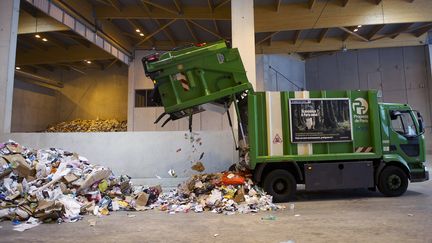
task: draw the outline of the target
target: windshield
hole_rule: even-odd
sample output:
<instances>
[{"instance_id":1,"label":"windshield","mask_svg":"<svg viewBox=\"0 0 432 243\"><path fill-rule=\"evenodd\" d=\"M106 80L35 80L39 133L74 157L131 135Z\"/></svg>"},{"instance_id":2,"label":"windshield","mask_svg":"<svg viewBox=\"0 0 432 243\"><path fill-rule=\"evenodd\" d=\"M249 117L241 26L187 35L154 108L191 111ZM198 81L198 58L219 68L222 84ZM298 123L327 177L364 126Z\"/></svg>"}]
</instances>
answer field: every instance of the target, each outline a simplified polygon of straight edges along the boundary
<instances>
[{"instance_id":1,"label":"windshield","mask_svg":"<svg viewBox=\"0 0 432 243\"><path fill-rule=\"evenodd\" d=\"M394 131L404 136L413 136L417 135L416 127L410 111L396 111L400 114L391 117L391 125Z\"/></svg>"}]
</instances>

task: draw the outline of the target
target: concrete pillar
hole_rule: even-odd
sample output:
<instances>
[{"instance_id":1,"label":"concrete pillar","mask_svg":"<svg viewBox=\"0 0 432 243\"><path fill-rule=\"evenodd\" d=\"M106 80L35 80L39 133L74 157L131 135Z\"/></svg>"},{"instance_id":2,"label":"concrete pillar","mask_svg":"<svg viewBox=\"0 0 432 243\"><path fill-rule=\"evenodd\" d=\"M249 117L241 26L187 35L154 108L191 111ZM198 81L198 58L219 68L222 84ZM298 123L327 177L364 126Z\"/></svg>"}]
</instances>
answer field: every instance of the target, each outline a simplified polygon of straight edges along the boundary
<instances>
[{"instance_id":1,"label":"concrete pillar","mask_svg":"<svg viewBox=\"0 0 432 243\"><path fill-rule=\"evenodd\" d=\"M432 45L428 45L426 46L427 58L427 67L428 71L427 75L428 75L427 79L428 83L427 84L429 96L429 104L431 117L430 118L431 123L432 121ZM432 125L430 124L425 124L428 131L430 132L425 136L431 136L432 134ZM431 153L432 151L430 144L426 144L429 149L429 151L427 152Z\"/></svg>"},{"instance_id":2,"label":"concrete pillar","mask_svg":"<svg viewBox=\"0 0 432 243\"><path fill-rule=\"evenodd\" d=\"M16 48L18 25L19 10L20 0L1 0L0 3L0 134L5 133L9 133L11 129L12 102L13 96L14 76L15 64Z\"/></svg>"},{"instance_id":3,"label":"concrete pillar","mask_svg":"<svg viewBox=\"0 0 432 243\"><path fill-rule=\"evenodd\" d=\"M253 1L249 0L231 0L232 30L232 46L238 48L245 68L246 70L249 81L253 86L256 90L256 76L255 43L254 18L254 10Z\"/></svg>"}]
</instances>

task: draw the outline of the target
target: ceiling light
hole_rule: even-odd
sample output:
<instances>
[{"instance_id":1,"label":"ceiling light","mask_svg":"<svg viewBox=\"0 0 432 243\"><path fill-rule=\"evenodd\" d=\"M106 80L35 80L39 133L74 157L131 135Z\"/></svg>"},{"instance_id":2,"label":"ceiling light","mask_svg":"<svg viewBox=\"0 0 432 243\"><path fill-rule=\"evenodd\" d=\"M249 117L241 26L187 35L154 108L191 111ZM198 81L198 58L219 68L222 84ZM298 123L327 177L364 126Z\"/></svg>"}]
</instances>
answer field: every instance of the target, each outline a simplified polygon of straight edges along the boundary
<instances>
[{"instance_id":1,"label":"ceiling light","mask_svg":"<svg viewBox=\"0 0 432 243\"><path fill-rule=\"evenodd\" d=\"M36 38L40 38L42 37L38 34L36 34L35 36Z\"/></svg>"},{"instance_id":2,"label":"ceiling light","mask_svg":"<svg viewBox=\"0 0 432 243\"><path fill-rule=\"evenodd\" d=\"M144 36L144 34L142 33L138 34L141 36Z\"/></svg>"},{"instance_id":3,"label":"ceiling light","mask_svg":"<svg viewBox=\"0 0 432 243\"><path fill-rule=\"evenodd\" d=\"M356 32L358 31L358 28L357 28L352 31Z\"/></svg>"},{"instance_id":4,"label":"ceiling light","mask_svg":"<svg viewBox=\"0 0 432 243\"><path fill-rule=\"evenodd\" d=\"M47 42L48 40L49 39L43 38L42 41Z\"/></svg>"},{"instance_id":5,"label":"ceiling light","mask_svg":"<svg viewBox=\"0 0 432 243\"><path fill-rule=\"evenodd\" d=\"M141 32L140 29L136 29L136 32L139 33Z\"/></svg>"},{"instance_id":6,"label":"ceiling light","mask_svg":"<svg viewBox=\"0 0 432 243\"><path fill-rule=\"evenodd\" d=\"M363 26L361 25L356 26L359 28L360 28Z\"/></svg>"},{"instance_id":7,"label":"ceiling light","mask_svg":"<svg viewBox=\"0 0 432 243\"><path fill-rule=\"evenodd\" d=\"M89 64L93 63L89 60L84 61L88 64Z\"/></svg>"},{"instance_id":8,"label":"ceiling light","mask_svg":"<svg viewBox=\"0 0 432 243\"><path fill-rule=\"evenodd\" d=\"M16 69L16 70L20 70L21 68L17 66Z\"/></svg>"}]
</instances>

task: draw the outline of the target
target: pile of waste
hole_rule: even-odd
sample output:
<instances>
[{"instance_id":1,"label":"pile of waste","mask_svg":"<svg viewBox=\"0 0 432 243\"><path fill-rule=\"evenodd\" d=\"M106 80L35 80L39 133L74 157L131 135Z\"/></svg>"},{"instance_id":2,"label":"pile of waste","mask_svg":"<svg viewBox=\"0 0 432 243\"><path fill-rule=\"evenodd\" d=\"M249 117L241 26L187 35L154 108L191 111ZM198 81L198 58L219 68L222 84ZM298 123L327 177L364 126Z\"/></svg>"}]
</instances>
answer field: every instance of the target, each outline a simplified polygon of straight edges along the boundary
<instances>
[{"instance_id":1,"label":"pile of waste","mask_svg":"<svg viewBox=\"0 0 432 243\"><path fill-rule=\"evenodd\" d=\"M9 219L23 230L34 227L43 222L73 222L82 219L82 215L89 214L98 216L107 215L112 211L124 210L135 211L157 209L171 213L195 211L199 212L208 211L225 214L244 213L251 213L261 211L275 210L283 208L272 203L272 198L252 182L247 172L228 172L209 174L198 174L193 176L173 190L162 194L162 189L159 185L151 187L133 186L130 176L124 175L115 177L109 168L92 164L86 158L74 153L55 148L35 150L23 146L13 141L0 144L0 220Z\"/></svg>"},{"instance_id":2,"label":"pile of waste","mask_svg":"<svg viewBox=\"0 0 432 243\"><path fill-rule=\"evenodd\" d=\"M88 120L77 119L75 120L66 122L62 122L53 126L47 128L46 132L118 132L127 131L127 121L119 121L115 119L111 119L103 120L104 119Z\"/></svg>"},{"instance_id":3,"label":"pile of waste","mask_svg":"<svg viewBox=\"0 0 432 243\"><path fill-rule=\"evenodd\" d=\"M255 185L250 178L251 175L244 172L223 172L225 173L205 174L199 174L193 176L175 189L161 195L155 204L150 207L156 207L163 211L166 211L172 214L179 212L187 212L192 211L197 212L210 211L216 213L231 215L237 213L255 213L259 211L271 211L281 209L284 207L272 203L272 197L266 194L262 189Z\"/></svg>"},{"instance_id":4,"label":"pile of waste","mask_svg":"<svg viewBox=\"0 0 432 243\"><path fill-rule=\"evenodd\" d=\"M6 143L0 143L0 220L7 219L11 220L16 224L28 220L24 227L34 226L42 222L73 222L81 219L83 214L106 215L111 211L124 210L141 210L155 202L162 191L160 186L147 188L141 187L134 188L129 176L123 175L116 178L108 168L91 164L86 158L64 150L51 148L47 149L35 150L22 146L10 140Z\"/></svg>"}]
</instances>

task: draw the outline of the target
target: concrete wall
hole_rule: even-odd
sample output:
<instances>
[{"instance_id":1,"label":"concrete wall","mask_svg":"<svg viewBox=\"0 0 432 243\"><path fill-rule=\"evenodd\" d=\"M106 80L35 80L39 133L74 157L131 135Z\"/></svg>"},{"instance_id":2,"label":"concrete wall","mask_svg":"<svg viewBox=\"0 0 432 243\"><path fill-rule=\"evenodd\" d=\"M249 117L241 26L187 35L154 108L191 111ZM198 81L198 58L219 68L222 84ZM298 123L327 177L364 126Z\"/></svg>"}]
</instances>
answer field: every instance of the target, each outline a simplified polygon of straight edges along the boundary
<instances>
[{"instance_id":1,"label":"concrete wall","mask_svg":"<svg viewBox=\"0 0 432 243\"><path fill-rule=\"evenodd\" d=\"M381 100L385 102L391 102L408 103L415 109L420 111L424 117L427 128L426 136L428 149L432 151L431 103L430 99L431 95L430 87L432 87L430 71L428 71L428 55L427 47L423 46L418 46L414 47L370 49L341 52L331 55L326 55L315 58L308 59L306 63L306 82L308 90L334 90L357 89L375 89L383 91Z\"/></svg>"},{"instance_id":2,"label":"concrete wall","mask_svg":"<svg viewBox=\"0 0 432 243\"><path fill-rule=\"evenodd\" d=\"M174 186L196 172L190 169L192 162L196 162L202 153L205 153L202 162L206 168L205 172L219 172L225 170L236 161L237 156L230 131L216 132L195 132L194 139L201 138L202 146L192 143L185 136L185 132L146 132L96 133L58 133L54 134L38 133L17 133L0 135L0 141L6 141L12 139L24 145L34 148L47 148L54 147L76 152L89 159L91 163L109 166L116 175L125 174L130 175L137 183L150 184L161 184L165 186ZM174 179L167 174L169 169L174 169L179 177ZM162 176L162 180L156 178ZM196 152L192 146L195 145ZM177 152L178 148L182 150Z\"/></svg>"},{"instance_id":3,"label":"concrete wall","mask_svg":"<svg viewBox=\"0 0 432 243\"><path fill-rule=\"evenodd\" d=\"M72 71L63 71L61 74L61 79L64 83L64 88L60 89L59 104L59 121L66 121L79 118L84 119L107 119L114 118L120 120L127 120L127 67L113 66L106 70L84 70L85 74Z\"/></svg>"},{"instance_id":4,"label":"concrete wall","mask_svg":"<svg viewBox=\"0 0 432 243\"><path fill-rule=\"evenodd\" d=\"M305 87L305 62L295 55L281 54L260 54L256 56L257 69L257 91L287 91L298 90Z\"/></svg>"},{"instance_id":5,"label":"concrete wall","mask_svg":"<svg viewBox=\"0 0 432 243\"><path fill-rule=\"evenodd\" d=\"M16 79L14 87L12 117L12 126L11 128L12 132L27 132L44 131L49 124L56 124L59 120L59 112L58 105L59 93L55 90L22 81Z\"/></svg>"},{"instance_id":6,"label":"concrete wall","mask_svg":"<svg viewBox=\"0 0 432 243\"><path fill-rule=\"evenodd\" d=\"M109 119L114 118L120 120L127 120L127 67L123 67L113 66L106 70L101 70L91 69L85 70L86 75L73 71L41 72L39 75L64 83L64 88L55 90L24 82L17 80L14 89L13 104L12 127L12 132L36 132L45 130L47 126L64 121L68 121L76 119Z\"/></svg>"}]
</instances>

